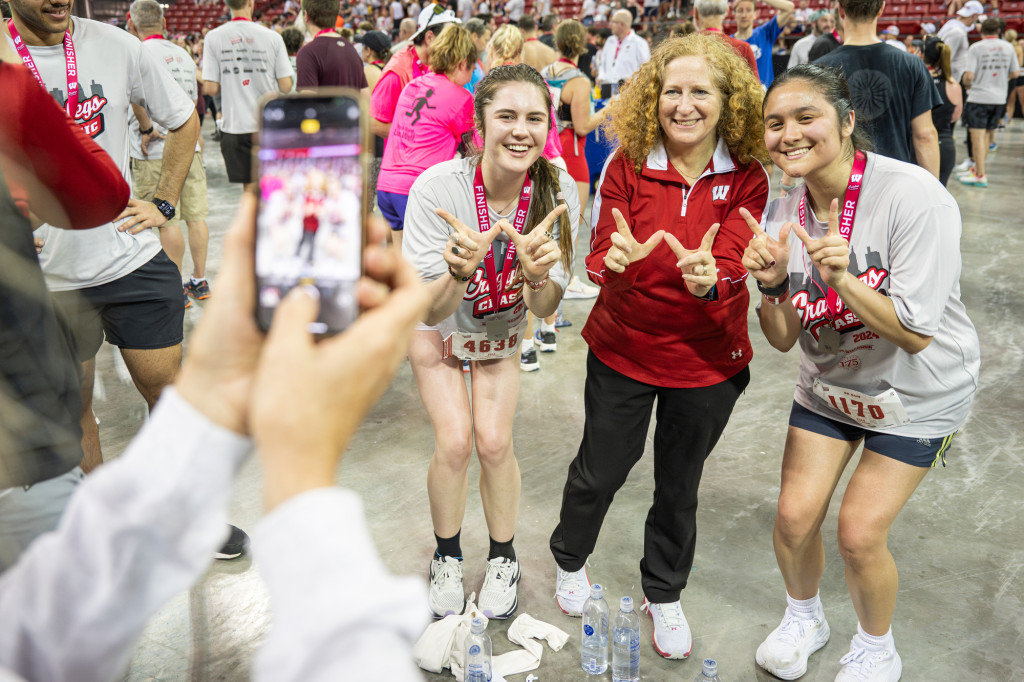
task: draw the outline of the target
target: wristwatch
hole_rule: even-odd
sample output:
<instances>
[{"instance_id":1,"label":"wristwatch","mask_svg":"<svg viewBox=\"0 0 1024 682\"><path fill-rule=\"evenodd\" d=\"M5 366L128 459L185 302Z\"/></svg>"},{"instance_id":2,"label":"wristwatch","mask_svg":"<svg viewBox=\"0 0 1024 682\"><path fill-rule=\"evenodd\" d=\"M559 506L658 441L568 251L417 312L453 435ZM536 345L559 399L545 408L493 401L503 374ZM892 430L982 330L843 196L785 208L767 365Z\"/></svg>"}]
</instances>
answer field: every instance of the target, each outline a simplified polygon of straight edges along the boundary
<instances>
[{"instance_id":1,"label":"wristwatch","mask_svg":"<svg viewBox=\"0 0 1024 682\"><path fill-rule=\"evenodd\" d=\"M174 218L176 214L176 211L173 205L169 202L165 200L155 198L150 201L155 205L166 220L170 220Z\"/></svg>"},{"instance_id":2,"label":"wristwatch","mask_svg":"<svg viewBox=\"0 0 1024 682\"><path fill-rule=\"evenodd\" d=\"M148 135L153 133L155 128L151 125L148 129L144 130L143 131L140 127L140 134L143 135Z\"/></svg>"}]
</instances>

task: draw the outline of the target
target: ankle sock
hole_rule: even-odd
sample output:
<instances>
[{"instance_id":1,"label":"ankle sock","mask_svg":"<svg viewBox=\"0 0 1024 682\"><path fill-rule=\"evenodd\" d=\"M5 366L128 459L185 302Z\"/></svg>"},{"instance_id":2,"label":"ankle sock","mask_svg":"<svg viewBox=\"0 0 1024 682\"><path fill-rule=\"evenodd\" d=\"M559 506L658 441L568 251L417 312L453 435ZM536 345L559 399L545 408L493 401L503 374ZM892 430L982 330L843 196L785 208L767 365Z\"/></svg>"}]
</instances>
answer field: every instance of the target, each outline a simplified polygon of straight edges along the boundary
<instances>
[{"instance_id":1,"label":"ankle sock","mask_svg":"<svg viewBox=\"0 0 1024 682\"><path fill-rule=\"evenodd\" d=\"M435 532L435 537L437 545L436 556L439 557L450 556L459 560L463 559L460 541L461 529L455 535L449 538L441 538Z\"/></svg>"},{"instance_id":2,"label":"ankle sock","mask_svg":"<svg viewBox=\"0 0 1024 682\"><path fill-rule=\"evenodd\" d=\"M521 352L524 353L528 352L534 349L534 341L531 337L530 339L526 339L522 341L521 348Z\"/></svg>"},{"instance_id":3,"label":"ankle sock","mask_svg":"<svg viewBox=\"0 0 1024 682\"><path fill-rule=\"evenodd\" d=\"M556 331L555 325L546 323L542 321L540 325L540 330L543 332L552 332L552 333Z\"/></svg>"},{"instance_id":4,"label":"ankle sock","mask_svg":"<svg viewBox=\"0 0 1024 682\"><path fill-rule=\"evenodd\" d=\"M206 277L198 278L192 276L191 279L192 284L199 284L206 281Z\"/></svg>"},{"instance_id":5,"label":"ankle sock","mask_svg":"<svg viewBox=\"0 0 1024 682\"><path fill-rule=\"evenodd\" d=\"M506 558L513 561L516 560L516 554L513 546L514 536L508 542L499 542L490 537L490 547L488 556L488 560L496 558Z\"/></svg>"},{"instance_id":6,"label":"ankle sock","mask_svg":"<svg viewBox=\"0 0 1024 682\"><path fill-rule=\"evenodd\" d=\"M857 632L857 636L865 646L866 649L873 651L880 651L886 648L894 648L894 642L891 627L885 635L880 636L876 636L866 633L858 621Z\"/></svg>"},{"instance_id":7,"label":"ankle sock","mask_svg":"<svg viewBox=\"0 0 1024 682\"><path fill-rule=\"evenodd\" d=\"M803 619L812 619L818 616L821 609L819 593L813 597L805 600L798 600L794 598L787 593L787 602L790 609L794 614Z\"/></svg>"}]
</instances>

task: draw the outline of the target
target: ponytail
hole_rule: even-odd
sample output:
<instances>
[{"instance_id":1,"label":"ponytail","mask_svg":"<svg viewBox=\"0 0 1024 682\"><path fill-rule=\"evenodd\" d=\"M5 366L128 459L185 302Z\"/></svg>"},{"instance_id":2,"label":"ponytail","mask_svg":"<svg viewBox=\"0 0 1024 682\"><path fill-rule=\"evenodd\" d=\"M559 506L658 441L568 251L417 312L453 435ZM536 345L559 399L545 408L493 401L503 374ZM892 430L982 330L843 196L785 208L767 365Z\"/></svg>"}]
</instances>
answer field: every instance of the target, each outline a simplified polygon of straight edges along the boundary
<instances>
[{"instance_id":1,"label":"ponytail","mask_svg":"<svg viewBox=\"0 0 1024 682\"><path fill-rule=\"evenodd\" d=\"M523 234L529 234L559 204L567 204L563 198L559 176L560 170L541 155L527 171L534 185L533 198ZM559 247L561 251L561 264L571 278L572 273L573 253L573 239L569 211L565 210L556 220L559 230Z\"/></svg>"}]
</instances>

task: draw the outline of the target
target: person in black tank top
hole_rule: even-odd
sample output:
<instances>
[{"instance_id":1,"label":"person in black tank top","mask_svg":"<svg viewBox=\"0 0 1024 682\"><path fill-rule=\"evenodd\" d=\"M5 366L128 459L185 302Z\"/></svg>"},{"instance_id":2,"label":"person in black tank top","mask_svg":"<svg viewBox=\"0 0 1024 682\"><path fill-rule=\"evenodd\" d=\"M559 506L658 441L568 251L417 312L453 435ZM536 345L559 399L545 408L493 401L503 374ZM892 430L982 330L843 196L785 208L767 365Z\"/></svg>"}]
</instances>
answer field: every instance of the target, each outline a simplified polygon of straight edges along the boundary
<instances>
[{"instance_id":1,"label":"person in black tank top","mask_svg":"<svg viewBox=\"0 0 1024 682\"><path fill-rule=\"evenodd\" d=\"M945 186L955 164L956 151L952 128L953 124L959 117L962 110L962 92L951 78L951 49L938 37L932 36L926 39L922 56L942 100L942 104L931 111L933 122L938 135L940 154L940 181ZM952 83L954 87L946 87Z\"/></svg>"}]
</instances>

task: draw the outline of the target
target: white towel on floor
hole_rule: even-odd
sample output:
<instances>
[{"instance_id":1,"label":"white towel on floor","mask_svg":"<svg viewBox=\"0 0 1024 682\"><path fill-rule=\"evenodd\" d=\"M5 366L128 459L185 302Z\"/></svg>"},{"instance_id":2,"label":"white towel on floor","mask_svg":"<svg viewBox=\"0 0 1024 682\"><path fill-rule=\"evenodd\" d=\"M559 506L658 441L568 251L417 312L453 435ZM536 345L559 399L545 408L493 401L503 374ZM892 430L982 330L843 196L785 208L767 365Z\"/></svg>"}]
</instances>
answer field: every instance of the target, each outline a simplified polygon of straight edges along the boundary
<instances>
[{"instance_id":1,"label":"white towel on floor","mask_svg":"<svg viewBox=\"0 0 1024 682\"><path fill-rule=\"evenodd\" d=\"M462 681L464 677L465 651L465 640L470 632L470 625L473 617L484 617L470 600L464 615L450 615L441 620L429 625L415 646L413 653L416 664L426 670L439 674L443 668L450 668L456 680ZM538 669L544 648L538 640L545 640L553 651L560 651L570 636L554 626L523 613L513 622L508 631L508 640L524 649L506 653L492 658L492 682L505 682L504 676L527 672Z\"/></svg>"}]
</instances>

